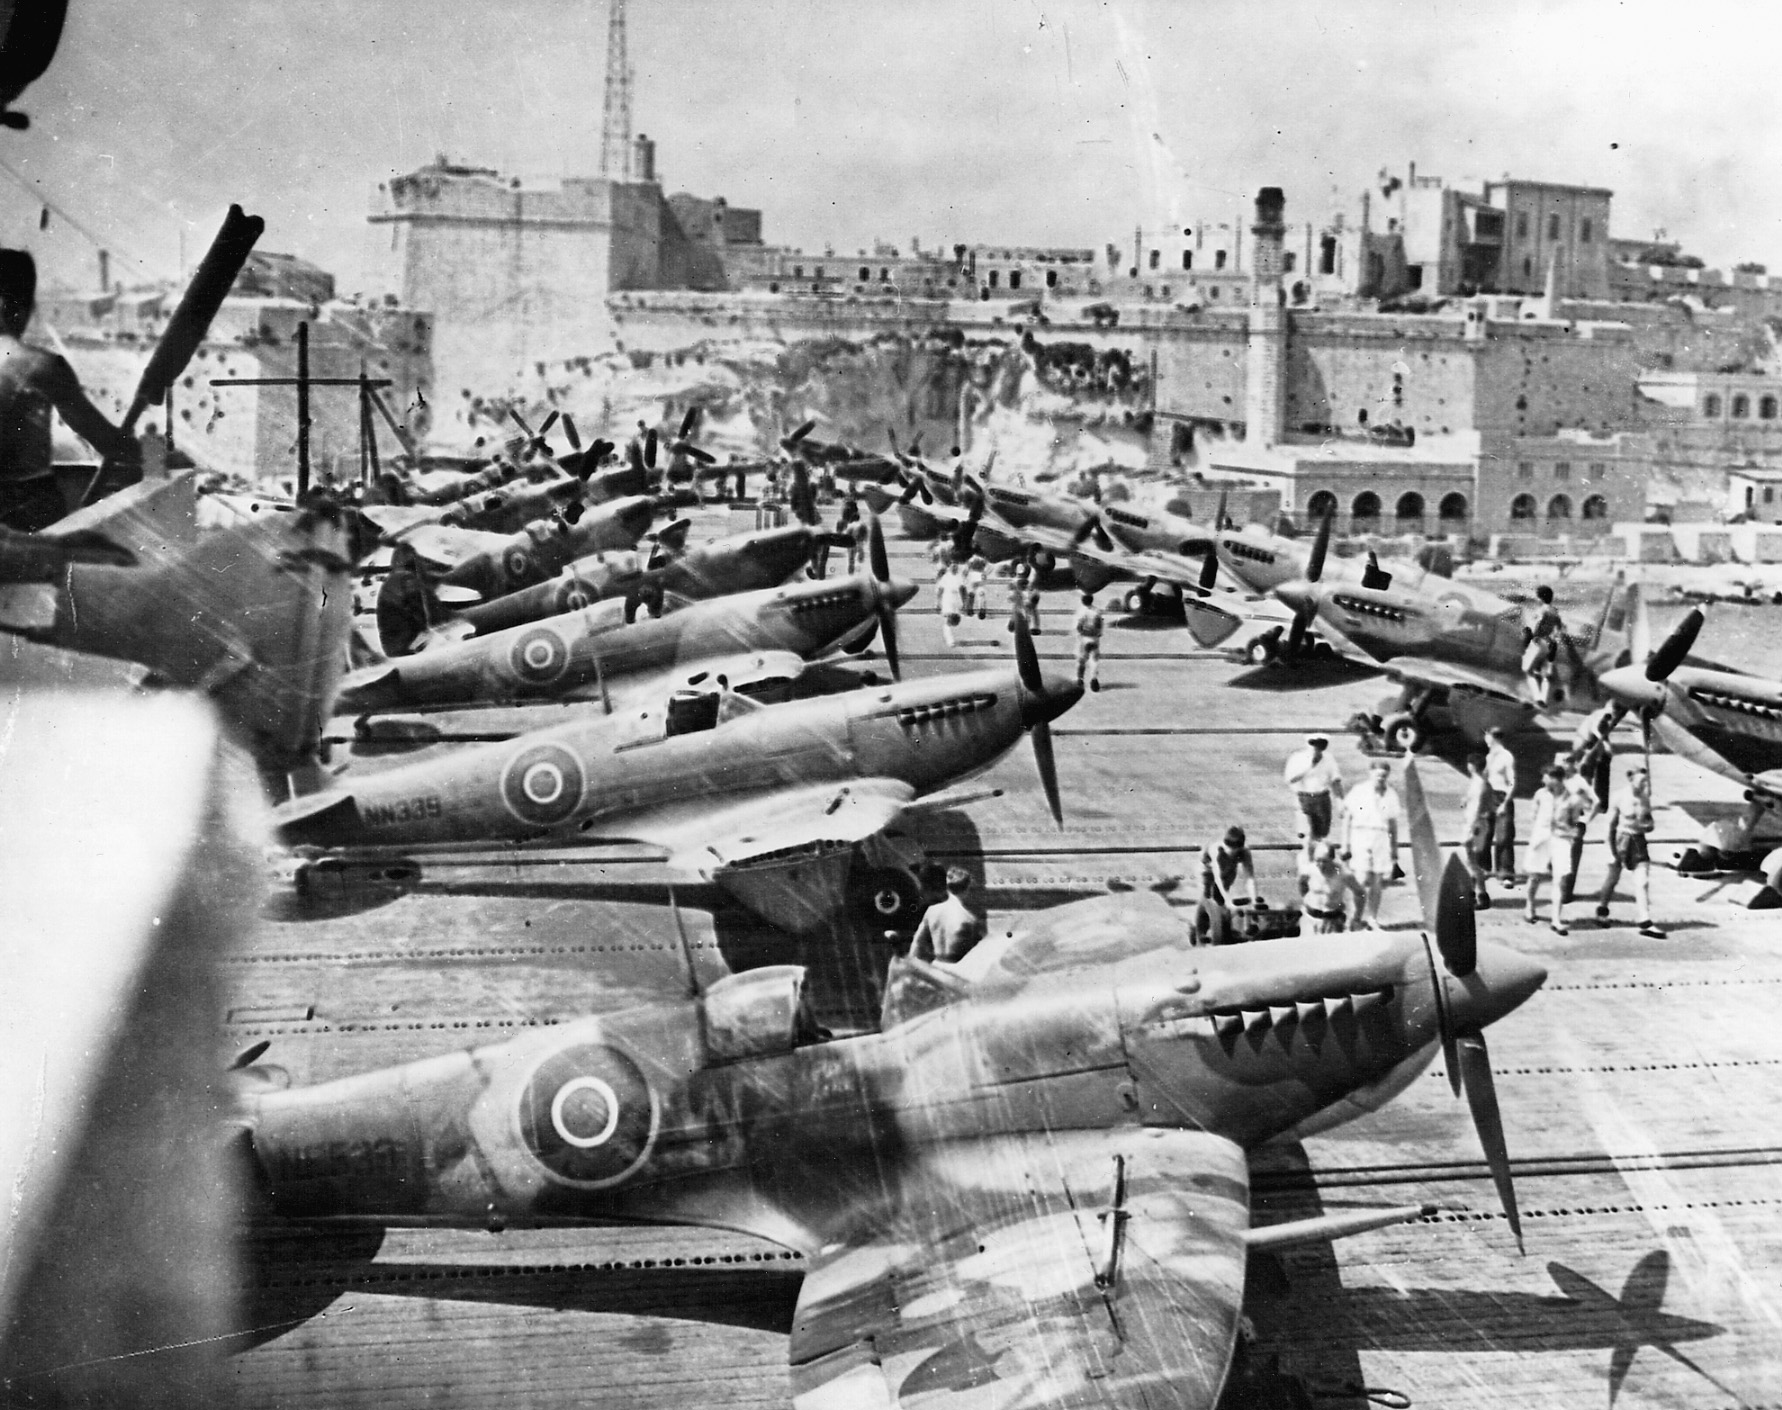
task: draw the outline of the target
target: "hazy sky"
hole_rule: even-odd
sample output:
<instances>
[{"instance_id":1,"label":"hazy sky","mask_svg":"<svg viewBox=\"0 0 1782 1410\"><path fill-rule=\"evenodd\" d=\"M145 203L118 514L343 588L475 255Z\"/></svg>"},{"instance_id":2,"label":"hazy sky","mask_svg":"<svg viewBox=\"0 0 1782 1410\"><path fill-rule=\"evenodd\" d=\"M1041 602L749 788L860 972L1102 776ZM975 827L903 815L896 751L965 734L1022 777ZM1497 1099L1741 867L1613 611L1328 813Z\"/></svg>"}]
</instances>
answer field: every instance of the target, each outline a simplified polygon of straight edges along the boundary
<instances>
[{"instance_id":1,"label":"hazy sky","mask_svg":"<svg viewBox=\"0 0 1782 1410\"><path fill-rule=\"evenodd\" d=\"M1757 258L1782 269L1782 185L1774 178L1782 89L1776 57L1782 14L1765 1L1404 3L1393 0L1064 0L631 0L636 129L656 137L665 185L764 209L768 241L852 250L879 238L1098 246L1146 227L1234 216L1259 184L1285 187L1289 220L1320 219L1337 201L1351 208L1382 166L1466 180L1504 174L1612 187L1615 235L1647 236L1659 225L1716 265ZM22 101L32 131L0 134L0 161L112 247L118 274L175 272L182 226L194 262L231 199L268 218L266 248L302 252L360 288L376 268L366 215L378 182L442 153L530 177L590 174L598 168L607 0L73 0L58 60ZM0 239L35 247L51 275L94 281L94 247L58 216L41 232L39 201L0 174Z\"/></svg>"}]
</instances>

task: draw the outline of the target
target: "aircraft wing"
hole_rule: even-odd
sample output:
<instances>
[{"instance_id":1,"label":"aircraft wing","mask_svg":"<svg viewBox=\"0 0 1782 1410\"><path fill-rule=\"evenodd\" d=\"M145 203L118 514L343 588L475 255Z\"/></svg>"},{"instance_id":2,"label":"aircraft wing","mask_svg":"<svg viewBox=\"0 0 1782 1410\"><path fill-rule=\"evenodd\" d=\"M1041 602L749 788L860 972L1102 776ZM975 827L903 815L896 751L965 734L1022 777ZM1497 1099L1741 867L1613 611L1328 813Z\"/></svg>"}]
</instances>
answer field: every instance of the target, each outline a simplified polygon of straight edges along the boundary
<instances>
[{"instance_id":1,"label":"aircraft wing","mask_svg":"<svg viewBox=\"0 0 1782 1410\"><path fill-rule=\"evenodd\" d=\"M1669 751L1709 771L1734 781L1749 789L1782 798L1782 770L1769 770L1758 775L1747 772L1718 750L1668 713L1659 713L1653 720L1653 731Z\"/></svg>"},{"instance_id":2,"label":"aircraft wing","mask_svg":"<svg viewBox=\"0 0 1782 1410\"><path fill-rule=\"evenodd\" d=\"M448 571L480 553L501 551L511 536L435 523L420 523L404 530L386 531L388 537L398 539L413 549L418 559L429 569L441 572Z\"/></svg>"},{"instance_id":3,"label":"aircraft wing","mask_svg":"<svg viewBox=\"0 0 1782 1410\"><path fill-rule=\"evenodd\" d=\"M913 787L899 780L868 778L839 783L795 784L732 797L716 803L693 797L666 806L620 815L578 835L578 839L641 842L664 848L673 867L709 880L722 871L793 854L821 855L861 842L892 825L915 795Z\"/></svg>"},{"instance_id":4,"label":"aircraft wing","mask_svg":"<svg viewBox=\"0 0 1782 1410\"><path fill-rule=\"evenodd\" d=\"M798 1301L789 1350L793 1403L802 1410L842 1406L1149 1407L1162 1404L1211 1410L1233 1354L1244 1282L1249 1170L1238 1145L1209 1133L1127 1128L984 1137L936 1144L913 1154L887 1194L855 1215L851 1229L813 1256Z\"/></svg>"},{"instance_id":5,"label":"aircraft wing","mask_svg":"<svg viewBox=\"0 0 1782 1410\"><path fill-rule=\"evenodd\" d=\"M1398 656L1382 663L1357 646L1354 651L1360 662L1374 666L1395 681L1418 686L1470 690L1527 705L1529 701L1519 688L1520 682L1512 682L1508 677L1489 673L1448 661L1413 655Z\"/></svg>"}]
</instances>

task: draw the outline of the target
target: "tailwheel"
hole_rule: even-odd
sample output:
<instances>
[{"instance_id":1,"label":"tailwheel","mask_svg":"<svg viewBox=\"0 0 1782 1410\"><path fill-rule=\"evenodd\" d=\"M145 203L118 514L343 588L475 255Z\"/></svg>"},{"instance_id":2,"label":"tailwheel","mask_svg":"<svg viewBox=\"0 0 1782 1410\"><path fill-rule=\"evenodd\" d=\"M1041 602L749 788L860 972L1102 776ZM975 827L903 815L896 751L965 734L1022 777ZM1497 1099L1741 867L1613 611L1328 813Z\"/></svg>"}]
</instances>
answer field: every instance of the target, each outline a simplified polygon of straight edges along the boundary
<instances>
[{"instance_id":1,"label":"tailwheel","mask_svg":"<svg viewBox=\"0 0 1782 1410\"><path fill-rule=\"evenodd\" d=\"M851 907L858 918L878 931L913 933L923 911L923 898L920 884L910 871L896 867L871 867L857 871L852 881Z\"/></svg>"},{"instance_id":2,"label":"tailwheel","mask_svg":"<svg viewBox=\"0 0 1782 1410\"><path fill-rule=\"evenodd\" d=\"M1382 728L1387 746L1392 749L1409 755L1418 752L1427 741L1427 733L1419 718L1409 713L1401 713L1390 717L1384 722Z\"/></svg>"}]
</instances>

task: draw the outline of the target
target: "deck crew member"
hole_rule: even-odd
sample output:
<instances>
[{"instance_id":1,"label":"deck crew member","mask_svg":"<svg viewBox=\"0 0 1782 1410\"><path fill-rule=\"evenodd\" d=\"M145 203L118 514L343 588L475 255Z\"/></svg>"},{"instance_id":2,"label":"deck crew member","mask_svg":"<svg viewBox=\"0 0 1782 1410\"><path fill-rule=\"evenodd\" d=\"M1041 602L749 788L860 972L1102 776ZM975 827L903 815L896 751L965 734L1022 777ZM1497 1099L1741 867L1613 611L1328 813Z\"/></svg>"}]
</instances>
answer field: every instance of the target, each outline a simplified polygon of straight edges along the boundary
<instances>
[{"instance_id":1,"label":"deck crew member","mask_svg":"<svg viewBox=\"0 0 1782 1410\"><path fill-rule=\"evenodd\" d=\"M962 622L964 611L964 585L962 573L956 566L950 564L943 567L936 581L937 608L942 620L943 636L949 648L957 648L955 632Z\"/></svg>"},{"instance_id":2,"label":"deck crew member","mask_svg":"<svg viewBox=\"0 0 1782 1410\"><path fill-rule=\"evenodd\" d=\"M1329 753L1329 738L1322 733L1306 736L1305 746L1290 756L1284 768L1284 780L1294 795L1299 814L1298 835L1307 840L1325 839L1330 835L1336 801L1343 797L1343 785L1339 767Z\"/></svg>"},{"instance_id":3,"label":"deck crew member","mask_svg":"<svg viewBox=\"0 0 1782 1410\"><path fill-rule=\"evenodd\" d=\"M1526 643L1522 664L1528 682L1531 699L1536 706L1545 707L1553 703L1556 660L1564 623L1554 603L1552 588L1544 584L1536 588L1537 606L1526 629Z\"/></svg>"},{"instance_id":4,"label":"deck crew member","mask_svg":"<svg viewBox=\"0 0 1782 1410\"><path fill-rule=\"evenodd\" d=\"M20 341L35 309L36 269L32 256L24 251L0 250L0 525L33 533L62 518L69 510L53 474L51 459L51 411L59 412L66 425L108 460L138 467L142 458L139 445L101 413L86 396L74 371L64 358Z\"/></svg>"},{"instance_id":5,"label":"deck crew member","mask_svg":"<svg viewBox=\"0 0 1782 1410\"><path fill-rule=\"evenodd\" d=\"M1073 627L1076 639L1076 681L1079 687L1083 685L1086 672L1089 677L1089 689L1093 692L1100 691L1099 670L1101 655L1101 643L1104 627L1104 615L1096 605L1093 595L1084 593L1081 600L1081 606L1074 620Z\"/></svg>"},{"instance_id":6,"label":"deck crew member","mask_svg":"<svg viewBox=\"0 0 1782 1410\"><path fill-rule=\"evenodd\" d=\"M1358 917L1366 892L1338 856L1334 844L1327 840L1312 840L1298 864L1298 885L1303 901L1302 936L1339 933L1348 928L1352 898L1355 903L1354 912Z\"/></svg>"},{"instance_id":7,"label":"deck crew member","mask_svg":"<svg viewBox=\"0 0 1782 1410\"><path fill-rule=\"evenodd\" d=\"M910 953L911 958L942 963L955 963L985 936L985 921L969 909L964 898L971 885L970 874L956 866L948 869L945 877L946 897L927 908L913 938Z\"/></svg>"},{"instance_id":8,"label":"deck crew member","mask_svg":"<svg viewBox=\"0 0 1782 1410\"><path fill-rule=\"evenodd\" d=\"M1559 936L1570 934L1563 920L1568 877L1573 865L1573 844L1579 839L1592 812L1592 800L1586 792L1571 786L1565 769L1556 765L1546 770L1544 787L1535 794L1535 810L1525 859L1528 875L1525 895L1524 920L1537 923L1537 895L1541 878L1550 876L1553 887L1551 927Z\"/></svg>"},{"instance_id":9,"label":"deck crew member","mask_svg":"<svg viewBox=\"0 0 1782 1410\"><path fill-rule=\"evenodd\" d=\"M1513 885L1517 875L1514 849L1516 840L1515 801L1518 784L1518 765L1515 756L1506 746L1502 730L1494 727L1485 732L1484 738L1487 746L1485 775L1488 784L1497 800L1492 839L1493 863L1492 872L1502 882Z\"/></svg>"},{"instance_id":10,"label":"deck crew member","mask_svg":"<svg viewBox=\"0 0 1782 1410\"><path fill-rule=\"evenodd\" d=\"M1648 839L1654 825L1649 774L1642 764L1629 769L1624 787L1611 801L1608 814L1610 860L1595 912L1598 922L1607 925L1611 916L1610 905L1616 886L1625 870L1632 881L1639 935L1661 939L1665 933L1652 922L1650 899L1650 863Z\"/></svg>"},{"instance_id":11,"label":"deck crew member","mask_svg":"<svg viewBox=\"0 0 1782 1410\"><path fill-rule=\"evenodd\" d=\"M1233 894L1241 882L1245 891L1247 902L1254 907L1258 899L1253 862L1244 828L1233 825L1215 849L1202 848L1202 898L1215 900L1229 910L1236 904Z\"/></svg>"},{"instance_id":12,"label":"deck crew member","mask_svg":"<svg viewBox=\"0 0 1782 1410\"><path fill-rule=\"evenodd\" d=\"M1346 822L1346 855L1352 862L1366 893L1365 919L1370 928L1377 927L1384 884L1403 875L1397 863L1399 835L1404 819L1402 803L1390 783L1390 765L1382 760L1372 764L1369 780L1350 791L1345 800Z\"/></svg>"},{"instance_id":13,"label":"deck crew member","mask_svg":"<svg viewBox=\"0 0 1782 1410\"><path fill-rule=\"evenodd\" d=\"M1467 867L1473 881L1475 909L1486 910L1492 908L1486 882L1492 861L1492 848L1498 800L1487 776L1486 755L1474 753L1467 758L1468 781L1464 807L1464 854Z\"/></svg>"}]
</instances>

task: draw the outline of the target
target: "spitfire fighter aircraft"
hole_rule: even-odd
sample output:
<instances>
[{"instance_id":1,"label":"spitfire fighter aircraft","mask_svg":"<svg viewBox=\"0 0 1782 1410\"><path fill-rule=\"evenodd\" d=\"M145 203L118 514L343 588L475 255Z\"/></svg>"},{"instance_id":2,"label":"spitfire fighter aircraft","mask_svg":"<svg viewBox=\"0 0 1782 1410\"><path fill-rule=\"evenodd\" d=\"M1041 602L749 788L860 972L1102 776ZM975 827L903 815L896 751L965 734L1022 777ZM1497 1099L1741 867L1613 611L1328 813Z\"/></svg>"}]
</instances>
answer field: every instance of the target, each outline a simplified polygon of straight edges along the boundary
<instances>
[{"instance_id":1,"label":"spitfire fighter aircraft","mask_svg":"<svg viewBox=\"0 0 1782 1410\"><path fill-rule=\"evenodd\" d=\"M1398 710L1380 725L1389 746L1409 752L1421 747L1434 728L1431 710L1444 707L1453 726L1475 740L1493 725L1513 729L1557 702L1572 710L1600 704L1599 676L1614 666L1625 648L1628 597L1636 591L1619 582L1605 601L1600 618L1587 633L1560 633L1555 668L1561 687L1558 702L1534 698L1523 662L1527 642L1521 607L1498 596L1433 573L1423 574L1407 584L1370 562L1359 581L1324 581L1332 523L1328 515L1322 522L1299 577L1275 583L1272 593L1295 614L1280 648L1289 658L1299 653L1313 628L1345 658L1379 671L1404 687ZM1228 537L1219 535L1222 552Z\"/></svg>"},{"instance_id":2,"label":"spitfire fighter aircraft","mask_svg":"<svg viewBox=\"0 0 1782 1410\"><path fill-rule=\"evenodd\" d=\"M119 539L107 557L109 500L81 512L64 533L28 536L32 554L14 558L14 576L37 579L0 585L0 629L44 645L138 664L154 683L191 688L211 697L235 738L252 752L275 796L287 794L282 775L310 767L341 669L350 622L348 539L342 510L320 499L308 508L201 535L189 544L130 552ZM192 515L190 475L169 484L126 491L125 495L181 501L174 514ZM40 572L44 555L67 555L53 578Z\"/></svg>"},{"instance_id":3,"label":"spitfire fighter aircraft","mask_svg":"<svg viewBox=\"0 0 1782 1410\"><path fill-rule=\"evenodd\" d=\"M632 548L648 530L656 512L656 501L650 496L627 496L590 509L580 500L546 518L529 522L510 535L441 525L422 525L400 537L397 550L414 569L435 574L437 584L471 591L484 601L545 580L576 559L597 552Z\"/></svg>"},{"instance_id":4,"label":"spitfire fighter aircraft","mask_svg":"<svg viewBox=\"0 0 1782 1410\"><path fill-rule=\"evenodd\" d=\"M400 708L576 698L627 702L664 696L663 676L703 671L739 686L759 673L775 679L796 673L803 662L863 642L877 628L894 674L898 671L894 612L916 594L916 586L891 579L881 530L872 525L871 575L808 582L681 606L658 617L627 622L625 601L600 601L578 611L438 647L352 673L342 682L339 709L355 713Z\"/></svg>"},{"instance_id":5,"label":"spitfire fighter aircraft","mask_svg":"<svg viewBox=\"0 0 1782 1410\"><path fill-rule=\"evenodd\" d=\"M391 570L377 600L379 638L387 655L408 654L425 632L427 645L482 636L618 598L626 601L628 613L646 603L704 600L781 585L809 562L822 537L801 524L731 536L675 553L670 533L657 533L649 551L595 553L575 560L549 580L500 596L458 606L459 595L440 593L420 574Z\"/></svg>"},{"instance_id":6,"label":"spitfire fighter aircraft","mask_svg":"<svg viewBox=\"0 0 1782 1410\"><path fill-rule=\"evenodd\" d=\"M1673 753L1743 785L1751 797L1782 808L1782 683L1688 659L1706 618L1700 608L1693 608L1656 650L1651 650L1649 623L1643 601L1636 603L1632 633L1632 664L1606 672L1599 682L1604 693L1624 710L1637 712L1645 731L1654 732Z\"/></svg>"},{"instance_id":7,"label":"spitfire fighter aircraft","mask_svg":"<svg viewBox=\"0 0 1782 1410\"><path fill-rule=\"evenodd\" d=\"M911 810L916 799L989 766L1029 732L1053 817L1063 818L1048 723L1081 698L1081 685L1044 677L1023 623L1017 631L1017 668L958 673L766 707L727 690L716 676L659 704L612 716L584 714L570 723L397 766L288 803L276 815L280 839L291 847L403 848L555 839L581 845L630 841L661 846L674 870L720 884L781 929L806 930L836 908L851 852ZM896 888L911 895L913 880Z\"/></svg>"},{"instance_id":8,"label":"spitfire fighter aircraft","mask_svg":"<svg viewBox=\"0 0 1782 1410\"><path fill-rule=\"evenodd\" d=\"M946 966L895 959L878 1032L828 1040L808 1015L801 967L760 968L701 985L688 953L685 994L545 1029L508 1042L304 1087L251 1065L240 1073L239 1150L271 1218L502 1229L600 1221L674 1223L743 1230L803 1253L808 1261L787 1347L795 1406L918 1404L1173 1406L1213 1410L1234 1354L1249 1251L1324 1241L1419 1217L1420 1206L1377 1207L1252 1228L1247 1151L1270 1140L1319 1132L1379 1108L1445 1051L1451 1080L1466 1096L1513 1233L1521 1232L1484 1029L1528 1000L1546 978L1538 963L1475 939L1470 882L1457 858L1424 888L1432 934L1378 931L1197 949L1190 926L1159 897L1124 895L1056 907Z\"/></svg>"}]
</instances>

